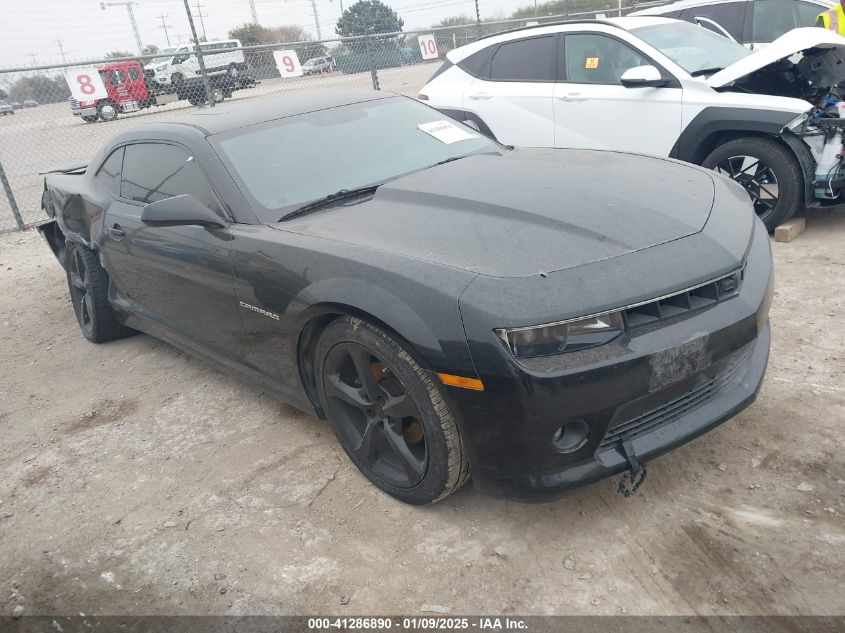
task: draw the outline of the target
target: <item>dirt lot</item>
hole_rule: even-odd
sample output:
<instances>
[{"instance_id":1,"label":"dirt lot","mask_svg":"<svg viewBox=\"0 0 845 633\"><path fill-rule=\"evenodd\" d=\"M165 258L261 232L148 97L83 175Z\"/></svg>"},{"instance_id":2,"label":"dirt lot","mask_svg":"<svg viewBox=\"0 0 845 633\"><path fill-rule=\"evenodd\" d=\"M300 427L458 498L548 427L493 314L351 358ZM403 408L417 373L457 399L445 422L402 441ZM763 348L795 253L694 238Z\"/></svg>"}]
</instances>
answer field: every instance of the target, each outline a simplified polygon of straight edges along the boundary
<instances>
[{"instance_id":1,"label":"dirt lot","mask_svg":"<svg viewBox=\"0 0 845 633\"><path fill-rule=\"evenodd\" d=\"M73 116L67 103L46 104L35 108L18 110L14 116L0 116L0 159L9 180L24 222L29 223L40 219L40 202L44 181L38 173L61 164L89 159L114 135L140 123L169 118L180 111L193 108L186 100L129 114L122 114L113 122L88 124ZM247 102L254 99L298 93L332 90L372 90L372 80L369 72L346 75L339 71L329 75L265 80L256 87L235 92L232 99ZM441 63L435 61L378 71L381 89L414 97ZM15 226L6 198L0 188L0 232Z\"/></svg>"},{"instance_id":2,"label":"dirt lot","mask_svg":"<svg viewBox=\"0 0 845 633\"><path fill-rule=\"evenodd\" d=\"M325 424L278 403L211 367L145 335L98 347L86 342L77 330L61 269L35 233L0 235L0 608L5 615L20 603L28 614L309 614L416 614L427 604L459 613L542 614L845 614L845 471L843 437L845 426L845 212L812 214L807 233L791 244L774 244L778 288L772 314L774 338L768 375L757 404L710 434L650 464L649 478L639 495L627 500L614 492L614 482L601 482L554 504L527 506L486 497L470 487L429 509L404 506L375 490L351 466Z\"/></svg>"}]
</instances>

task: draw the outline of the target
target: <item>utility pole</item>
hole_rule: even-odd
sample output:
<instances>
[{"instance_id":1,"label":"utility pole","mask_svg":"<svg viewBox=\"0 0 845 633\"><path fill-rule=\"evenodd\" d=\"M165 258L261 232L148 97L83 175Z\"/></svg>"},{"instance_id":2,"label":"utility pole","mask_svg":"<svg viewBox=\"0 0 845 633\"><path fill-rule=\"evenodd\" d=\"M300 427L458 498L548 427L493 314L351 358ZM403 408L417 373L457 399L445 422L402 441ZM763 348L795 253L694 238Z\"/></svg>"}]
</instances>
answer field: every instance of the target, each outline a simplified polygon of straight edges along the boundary
<instances>
[{"instance_id":1,"label":"utility pole","mask_svg":"<svg viewBox=\"0 0 845 633\"><path fill-rule=\"evenodd\" d=\"M188 1L190 0L183 0L184 5L192 35L198 62L205 92L207 102L210 107L215 107L215 100L213 96L204 61L193 18Z\"/></svg>"},{"instance_id":2,"label":"utility pole","mask_svg":"<svg viewBox=\"0 0 845 633\"><path fill-rule=\"evenodd\" d=\"M343 4L343 0L339 0L340 10L341 16L343 16L344 11ZM334 0L329 0L332 1Z\"/></svg>"},{"instance_id":3,"label":"utility pole","mask_svg":"<svg viewBox=\"0 0 845 633\"><path fill-rule=\"evenodd\" d=\"M538 0L534 0L534 14L535 20L538 16ZM621 6L621 0L619 0L620 4Z\"/></svg>"},{"instance_id":4,"label":"utility pole","mask_svg":"<svg viewBox=\"0 0 845 633\"><path fill-rule=\"evenodd\" d=\"M138 26L135 17L133 8L136 3L132 0L126 0L128 1L114 2L100 2L101 9L105 10L107 6L125 6L129 17L131 28L132 28L139 54L143 56L143 46Z\"/></svg>"},{"instance_id":5,"label":"utility pole","mask_svg":"<svg viewBox=\"0 0 845 633\"><path fill-rule=\"evenodd\" d=\"M318 12L316 2L316 0L311 0L311 4L313 12L315 22L317 37L318 40L322 40L321 28L320 25Z\"/></svg>"},{"instance_id":6,"label":"utility pole","mask_svg":"<svg viewBox=\"0 0 845 633\"><path fill-rule=\"evenodd\" d=\"M35 53L33 52L30 53L33 65L34 66L38 66L38 65Z\"/></svg>"},{"instance_id":7,"label":"utility pole","mask_svg":"<svg viewBox=\"0 0 845 633\"><path fill-rule=\"evenodd\" d=\"M204 8L204 5L201 5L198 0L194 6L197 8L197 15L200 19L203 36L203 40L207 42L207 37L205 28L204 23L204 17L208 17L208 15L202 13L202 8Z\"/></svg>"},{"instance_id":8,"label":"utility pole","mask_svg":"<svg viewBox=\"0 0 845 633\"><path fill-rule=\"evenodd\" d=\"M67 63L66 57L63 48L63 43L61 39L57 39L58 48L59 48L63 63Z\"/></svg>"},{"instance_id":9,"label":"utility pole","mask_svg":"<svg viewBox=\"0 0 845 633\"><path fill-rule=\"evenodd\" d=\"M166 24L166 20L169 16L162 13L158 16L162 23L161 28L163 28L167 43L167 46L170 47L170 43L168 31L169 25Z\"/></svg>"},{"instance_id":10,"label":"utility pole","mask_svg":"<svg viewBox=\"0 0 845 633\"><path fill-rule=\"evenodd\" d=\"M254 24L258 24L258 17L255 4L255 0L249 0L249 4L251 13L252 21Z\"/></svg>"},{"instance_id":11,"label":"utility pole","mask_svg":"<svg viewBox=\"0 0 845 633\"><path fill-rule=\"evenodd\" d=\"M480 17L479 0L475 0L476 17L477 21L477 25L479 33L479 37L481 34L481 22Z\"/></svg>"}]
</instances>

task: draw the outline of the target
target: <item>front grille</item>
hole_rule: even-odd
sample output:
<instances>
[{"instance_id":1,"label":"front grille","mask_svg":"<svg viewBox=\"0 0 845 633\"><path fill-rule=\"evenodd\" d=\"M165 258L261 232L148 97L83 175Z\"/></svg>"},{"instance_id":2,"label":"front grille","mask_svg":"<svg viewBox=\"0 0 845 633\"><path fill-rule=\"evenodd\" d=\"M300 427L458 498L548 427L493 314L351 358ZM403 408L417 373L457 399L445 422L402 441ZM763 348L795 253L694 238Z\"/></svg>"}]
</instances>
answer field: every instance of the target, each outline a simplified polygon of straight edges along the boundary
<instances>
[{"instance_id":1,"label":"front grille","mask_svg":"<svg viewBox=\"0 0 845 633\"><path fill-rule=\"evenodd\" d=\"M75 110L80 108L78 100L74 98L70 98L69 101L71 108Z\"/></svg>"},{"instance_id":2,"label":"front grille","mask_svg":"<svg viewBox=\"0 0 845 633\"><path fill-rule=\"evenodd\" d=\"M627 308L623 310L628 329L665 320L680 315L705 308L736 296L739 292L744 270L740 270L728 275L696 287Z\"/></svg>"},{"instance_id":3,"label":"front grille","mask_svg":"<svg viewBox=\"0 0 845 633\"><path fill-rule=\"evenodd\" d=\"M689 412L707 402L719 393L733 386L741 375L739 371L744 365L751 352L750 346L736 355L725 368L714 377L676 398L634 418L611 427L600 444L599 449L606 448L617 442L641 436L679 419Z\"/></svg>"},{"instance_id":4,"label":"front grille","mask_svg":"<svg viewBox=\"0 0 845 633\"><path fill-rule=\"evenodd\" d=\"M147 78L154 78L155 76L155 71L151 69L146 69L145 68L144 73Z\"/></svg>"}]
</instances>

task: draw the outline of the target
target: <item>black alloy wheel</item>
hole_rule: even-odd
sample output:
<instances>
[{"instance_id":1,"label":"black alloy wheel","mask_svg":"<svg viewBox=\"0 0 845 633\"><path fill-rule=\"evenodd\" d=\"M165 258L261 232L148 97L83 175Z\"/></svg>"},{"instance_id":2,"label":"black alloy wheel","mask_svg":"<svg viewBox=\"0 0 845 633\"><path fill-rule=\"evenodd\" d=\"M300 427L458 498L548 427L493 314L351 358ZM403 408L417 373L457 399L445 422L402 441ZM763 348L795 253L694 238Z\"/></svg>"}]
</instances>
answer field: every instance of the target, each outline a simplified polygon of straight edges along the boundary
<instances>
[{"instance_id":1,"label":"black alloy wheel","mask_svg":"<svg viewBox=\"0 0 845 633\"><path fill-rule=\"evenodd\" d=\"M392 485L402 488L411 488L419 484L425 475L428 463L428 454L425 434L417 406L401 382L383 361L370 350L355 342L346 342L333 347L326 359L324 385L329 401L328 405L338 420L346 440L359 460L373 473Z\"/></svg>"},{"instance_id":2,"label":"black alloy wheel","mask_svg":"<svg viewBox=\"0 0 845 633\"><path fill-rule=\"evenodd\" d=\"M94 327L94 317L95 311L93 301L93 291L90 277L83 261L81 251L77 248L72 248L69 253L68 270L67 270L71 300L80 327L87 338L92 338Z\"/></svg>"},{"instance_id":3,"label":"black alloy wheel","mask_svg":"<svg viewBox=\"0 0 845 633\"><path fill-rule=\"evenodd\" d=\"M82 244L68 242L65 249L64 262L71 301L78 323L83 334L90 342L101 343L132 335L136 332L120 322L108 301L109 279L107 274L100 264L95 253Z\"/></svg>"},{"instance_id":4,"label":"black alloy wheel","mask_svg":"<svg viewBox=\"0 0 845 633\"><path fill-rule=\"evenodd\" d=\"M413 504L427 504L446 498L469 479L469 461L455 421L440 389L429 372L422 369L404 347L389 335L374 325L353 317L340 317L325 328L317 342L314 365L320 402L341 445L357 468L374 484L399 500Z\"/></svg>"}]
</instances>

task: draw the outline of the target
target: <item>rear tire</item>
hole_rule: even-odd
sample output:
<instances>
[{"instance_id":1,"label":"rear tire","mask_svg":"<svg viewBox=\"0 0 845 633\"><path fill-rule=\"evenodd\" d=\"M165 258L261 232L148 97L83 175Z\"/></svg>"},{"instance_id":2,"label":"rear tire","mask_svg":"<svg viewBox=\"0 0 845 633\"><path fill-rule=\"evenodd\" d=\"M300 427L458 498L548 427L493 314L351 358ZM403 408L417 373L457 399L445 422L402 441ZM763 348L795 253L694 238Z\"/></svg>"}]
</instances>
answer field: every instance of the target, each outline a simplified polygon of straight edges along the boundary
<instances>
[{"instance_id":1,"label":"rear tire","mask_svg":"<svg viewBox=\"0 0 845 633\"><path fill-rule=\"evenodd\" d=\"M73 242L68 242L65 251L65 268L72 304L82 333L92 343L101 343L133 335L135 331L125 326L118 321L112 308L108 301L108 275L100 265L94 253L83 245Z\"/></svg>"},{"instance_id":2,"label":"rear tire","mask_svg":"<svg viewBox=\"0 0 845 633\"><path fill-rule=\"evenodd\" d=\"M742 185L750 195L755 211L770 232L790 218L803 206L804 192L804 181L801 167L789 150L771 139L752 137L745 137L726 142L713 150L702 162L702 166L719 171Z\"/></svg>"},{"instance_id":3,"label":"rear tire","mask_svg":"<svg viewBox=\"0 0 845 633\"><path fill-rule=\"evenodd\" d=\"M439 387L400 344L374 325L354 317L343 317L329 324L319 338L315 353L315 369L319 398L340 443L356 467L376 486L401 501L416 505L428 504L444 499L464 484L470 478L468 457L454 419Z\"/></svg>"}]
</instances>

